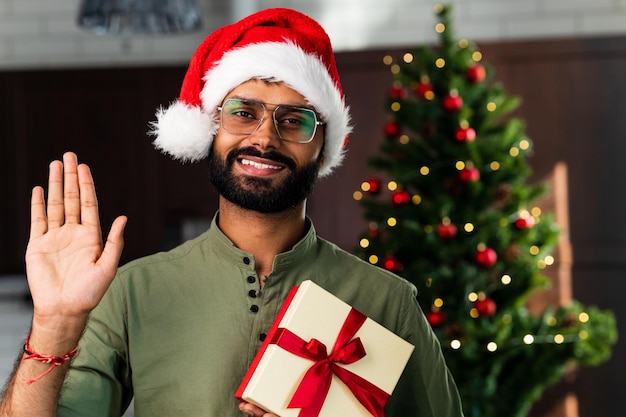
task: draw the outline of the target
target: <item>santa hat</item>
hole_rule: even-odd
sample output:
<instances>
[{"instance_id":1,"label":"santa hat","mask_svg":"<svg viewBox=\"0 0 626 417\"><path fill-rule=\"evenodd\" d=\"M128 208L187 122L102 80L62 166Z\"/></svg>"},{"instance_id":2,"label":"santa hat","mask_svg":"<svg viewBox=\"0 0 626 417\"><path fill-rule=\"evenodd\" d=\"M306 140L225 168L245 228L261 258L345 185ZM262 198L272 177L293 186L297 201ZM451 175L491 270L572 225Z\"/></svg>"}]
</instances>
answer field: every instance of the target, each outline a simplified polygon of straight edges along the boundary
<instances>
[{"instance_id":1,"label":"santa hat","mask_svg":"<svg viewBox=\"0 0 626 417\"><path fill-rule=\"evenodd\" d=\"M178 99L167 108L159 110L151 132L156 138L153 142L156 148L183 162L200 160L207 157L213 138L219 127L217 108L232 89L251 79L262 79L284 83L304 96L308 103L314 107L325 123L325 137L324 160L319 172L319 177L327 175L342 162L348 135L351 131L349 110L346 105L329 37L318 23L300 12L283 8L274 8L258 12L236 23L220 28L208 36L199 46L191 59Z\"/></svg>"}]
</instances>

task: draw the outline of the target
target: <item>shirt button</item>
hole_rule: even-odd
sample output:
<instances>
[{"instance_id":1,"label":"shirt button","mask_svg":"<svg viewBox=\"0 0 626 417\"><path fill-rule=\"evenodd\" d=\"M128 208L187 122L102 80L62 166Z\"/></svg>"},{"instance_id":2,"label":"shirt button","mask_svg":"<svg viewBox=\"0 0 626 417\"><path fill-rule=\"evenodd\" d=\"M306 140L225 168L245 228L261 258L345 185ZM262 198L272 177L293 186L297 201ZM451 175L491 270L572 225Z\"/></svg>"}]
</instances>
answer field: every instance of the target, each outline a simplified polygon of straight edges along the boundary
<instances>
[{"instance_id":1,"label":"shirt button","mask_svg":"<svg viewBox=\"0 0 626 417\"><path fill-rule=\"evenodd\" d=\"M248 276L247 278L247 282L250 283L254 283L256 280L254 276Z\"/></svg>"},{"instance_id":2,"label":"shirt button","mask_svg":"<svg viewBox=\"0 0 626 417\"><path fill-rule=\"evenodd\" d=\"M259 310L259 309L258 305L253 305L250 307L250 311L254 313L258 312Z\"/></svg>"},{"instance_id":3,"label":"shirt button","mask_svg":"<svg viewBox=\"0 0 626 417\"><path fill-rule=\"evenodd\" d=\"M248 257L244 257L243 260L244 264L249 265L250 263L250 258Z\"/></svg>"},{"instance_id":4,"label":"shirt button","mask_svg":"<svg viewBox=\"0 0 626 417\"><path fill-rule=\"evenodd\" d=\"M254 298L258 297L257 296L257 292L254 290L250 290L248 293L249 297Z\"/></svg>"},{"instance_id":5,"label":"shirt button","mask_svg":"<svg viewBox=\"0 0 626 417\"><path fill-rule=\"evenodd\" d=\"M266 339L267 335L266 333L260 333L259 336L259 340L262 342Z\"/></svg>"}]
</instances>

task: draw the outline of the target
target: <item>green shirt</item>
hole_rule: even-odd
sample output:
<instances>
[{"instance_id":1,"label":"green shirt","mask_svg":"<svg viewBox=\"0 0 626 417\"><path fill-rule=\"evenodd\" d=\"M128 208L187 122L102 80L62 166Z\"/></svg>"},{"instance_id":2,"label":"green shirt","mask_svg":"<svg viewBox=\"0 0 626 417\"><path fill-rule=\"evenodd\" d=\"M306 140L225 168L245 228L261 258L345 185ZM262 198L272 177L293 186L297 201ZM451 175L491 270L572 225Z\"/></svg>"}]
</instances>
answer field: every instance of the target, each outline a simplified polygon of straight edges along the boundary
<instances>
[{"instance_id":1,"label":"green shirt","mask_svg":"<svg viewBox=\"0 0 626 417\"><path fill-rule=\"evenodd\" d=\"M438 342L417 303L415 287L399 277L363 261L317 236L312 224L306 236L289 251L278 255L261 291L255 269L254 256L240 250L221 232L214 219L210 230L172 250L133 261L122 267L100 305L92 312L77 355L73 361L60 400L58 416L121 416L133 397L136 417L241 417L237 400L233 396L290 289L304 280L310 279L415 346L412 356L386 407L386 417L460 417L462 413L457 390L444 362Z\"/></svg>"}]
</instances>

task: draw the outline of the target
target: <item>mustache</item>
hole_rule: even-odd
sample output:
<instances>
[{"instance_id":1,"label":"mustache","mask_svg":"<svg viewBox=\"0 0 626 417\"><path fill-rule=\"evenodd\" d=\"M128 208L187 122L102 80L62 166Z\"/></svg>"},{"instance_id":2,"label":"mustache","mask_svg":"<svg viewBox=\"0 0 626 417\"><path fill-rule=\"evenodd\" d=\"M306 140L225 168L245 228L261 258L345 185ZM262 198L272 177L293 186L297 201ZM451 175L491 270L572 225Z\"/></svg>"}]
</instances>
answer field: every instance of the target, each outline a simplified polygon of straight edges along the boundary
<instances>
[{"instance_id":1,"label":"mustache","mask_svg":"<svg viewBox=\"0 0 626 417\"><path fill-rule=\"evenodd\" d=\"M238 158L242 156L251 156L265 159L273 161L282 164L286 165L292 171L296 169L296 164L294 160L276 151L262 152L257 149L253 147L248 147L240 149L232 150L227 157L227 162L229 166L233 164L236 160Z\"/></svg>"}]
</instances>

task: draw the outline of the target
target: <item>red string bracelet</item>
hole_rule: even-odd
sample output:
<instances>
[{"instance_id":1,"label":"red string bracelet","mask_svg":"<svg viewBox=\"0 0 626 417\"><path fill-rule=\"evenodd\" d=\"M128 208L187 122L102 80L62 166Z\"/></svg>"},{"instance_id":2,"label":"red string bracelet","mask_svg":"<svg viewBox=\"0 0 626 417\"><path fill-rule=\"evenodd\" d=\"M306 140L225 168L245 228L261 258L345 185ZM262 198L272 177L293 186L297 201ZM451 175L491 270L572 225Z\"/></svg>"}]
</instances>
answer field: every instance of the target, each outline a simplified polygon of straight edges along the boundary
<instances>
[{"instance_id":1,"label":"red string bracelet","mask_svg":"<svg viewBox=\"0 0 626 417\"><path fill-rule=\"evenodd\" d=\"M28 386L29 385L38 381L53 371L57 366L61 366L72 358L76 354L78 350L78 346L68 353L62 356L43 355L36 352L29 346L30 334L29 334L26 339L23 350L27 356L23 357L23 360L27 360L32 359L39 361L43 363L51 364L50 368L45 372L37 377L33 379L25 381Z\"/></svg>"}]
</instances>

